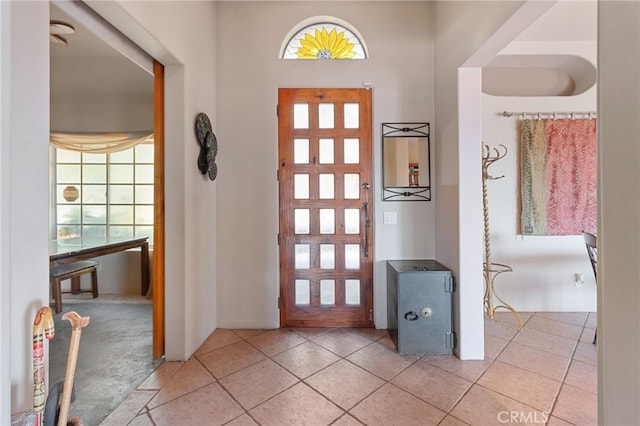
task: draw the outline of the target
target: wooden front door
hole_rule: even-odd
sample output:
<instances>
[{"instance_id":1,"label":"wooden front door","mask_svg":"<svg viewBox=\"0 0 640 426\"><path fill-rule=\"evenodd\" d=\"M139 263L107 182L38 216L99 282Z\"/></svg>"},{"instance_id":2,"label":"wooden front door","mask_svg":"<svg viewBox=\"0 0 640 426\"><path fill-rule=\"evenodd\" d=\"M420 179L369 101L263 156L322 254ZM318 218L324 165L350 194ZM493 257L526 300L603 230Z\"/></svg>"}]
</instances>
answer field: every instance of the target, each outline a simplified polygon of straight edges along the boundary
<instances>
[{"instance_id":1,"label":"wooden front door","mask_svg":"<svg viewBox=\"0 0 640 426\"><path fill-rule=\"evenodd\" d=\"M279 190L280 326L373 326L373 304L372 273L373 269L371 179L371 91L364 89L279 89L278 108L279 130L279 163L278 168Z\"/></svg>"}]
</instances>

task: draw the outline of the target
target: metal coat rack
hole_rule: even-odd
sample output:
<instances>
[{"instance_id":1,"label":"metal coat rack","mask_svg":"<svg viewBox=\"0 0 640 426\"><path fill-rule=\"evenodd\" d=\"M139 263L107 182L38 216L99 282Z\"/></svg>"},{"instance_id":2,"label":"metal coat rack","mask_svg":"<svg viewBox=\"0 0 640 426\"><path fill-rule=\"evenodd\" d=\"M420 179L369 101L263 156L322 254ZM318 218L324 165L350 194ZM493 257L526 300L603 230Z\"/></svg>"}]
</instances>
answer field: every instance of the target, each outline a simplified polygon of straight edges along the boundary
<instances>
[{"instance_id":1,"label":"metal coat rack","mask_svg":"<svg viewBox=\"0 0 640 426\"><path fill-rule=\"evenodd\" d=\"M484 255L483 272L485 284L484 304L484 308L489 318L493 318L497 309L504 308L512 312L518 321L518 329L522 332L522 321L517 311L496 293L494 283L496 278L501 274L507 272L512 272L512 268L504 264L491 262L489 213L488 198L487 181L503 178L504 176L493 177L488 172L488 167L497 161L503 158L507 155L507 148L503 145L498 145L498 148L492 148L483 143L482 170L483 211L484 217ZM496 299L499 304L494 304Z\"/></svg>"}]
</instances>

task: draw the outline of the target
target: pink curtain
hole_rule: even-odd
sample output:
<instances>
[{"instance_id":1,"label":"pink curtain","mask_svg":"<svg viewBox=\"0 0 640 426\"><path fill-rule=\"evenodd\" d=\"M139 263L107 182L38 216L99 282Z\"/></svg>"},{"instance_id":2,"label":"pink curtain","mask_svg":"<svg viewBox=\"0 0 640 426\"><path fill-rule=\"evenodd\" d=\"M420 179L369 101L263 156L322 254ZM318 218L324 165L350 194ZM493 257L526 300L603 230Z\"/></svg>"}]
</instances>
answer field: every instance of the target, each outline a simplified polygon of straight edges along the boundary
<instances>
[{"instance_id":1,"label":"pink curtain","mask_svg":"<svg viewBox=\"0 0 640 426\"><path fill-rule=\"evenodd\" d=\"M546 205L547 235L580 235L583 229L595 235L597 227L596 177L596 121L589 119L551 119L547 120L545 132L547 165L547 190Z\"/></svg>"},{"instance_id":2,"label":"pink curtain","mask_svg":"<svg viewBox=\"0 0 640 426\"><path fill-rule=\"evenodd\" d=\"M527 235L580 235L583 230L596 234L597 224L596 213L596 119L557 119L535 120L527 119L520 122L521 184L521 233Z\"/></svg>"}]
</instances>

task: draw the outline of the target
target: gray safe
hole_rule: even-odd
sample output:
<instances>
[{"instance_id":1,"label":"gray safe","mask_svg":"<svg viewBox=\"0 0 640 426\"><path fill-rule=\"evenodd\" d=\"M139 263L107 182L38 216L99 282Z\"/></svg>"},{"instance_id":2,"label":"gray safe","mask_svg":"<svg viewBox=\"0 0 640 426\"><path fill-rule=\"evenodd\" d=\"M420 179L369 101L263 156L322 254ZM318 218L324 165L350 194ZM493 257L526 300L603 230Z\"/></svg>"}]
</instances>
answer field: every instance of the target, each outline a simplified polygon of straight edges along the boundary
<instances>
[{"instance_id":1,"label":"gray safe","mask_svg":"<svg viewBox=\"0 0 640 426\"><path fill-rule=\"evenodd\" d=\"M443 265L433 260L397 260L387 262L387 282L388 328L399 353L404 354L453 354L456 342L453 326L453 295L455 284L452 272Z\"/></svg>"}]
</instances>

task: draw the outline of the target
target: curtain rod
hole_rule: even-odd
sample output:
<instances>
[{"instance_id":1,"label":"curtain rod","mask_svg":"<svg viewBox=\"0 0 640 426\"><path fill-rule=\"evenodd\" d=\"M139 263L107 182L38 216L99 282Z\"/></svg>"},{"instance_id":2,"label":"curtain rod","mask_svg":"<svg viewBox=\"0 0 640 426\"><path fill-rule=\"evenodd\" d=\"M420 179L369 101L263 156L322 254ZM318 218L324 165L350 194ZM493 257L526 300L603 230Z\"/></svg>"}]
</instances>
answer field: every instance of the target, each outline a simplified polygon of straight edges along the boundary
<instances>
[{"instance_id":1,"label":"curtain rod","mask_svg":"<svg viewBox=\"0 0 640 426\"><path fill-rule=\"evenodd\" d=\"M513 112L504 111L497 114L503 117L522 116L524 117L529 116L533 116L540 120L544 116L548 118L559 118L559 116L562 116L570 118L577 118L585 116L590 119L596 117L596 111L584 111L562 112Z\"/></svg>"}]
</instances>

